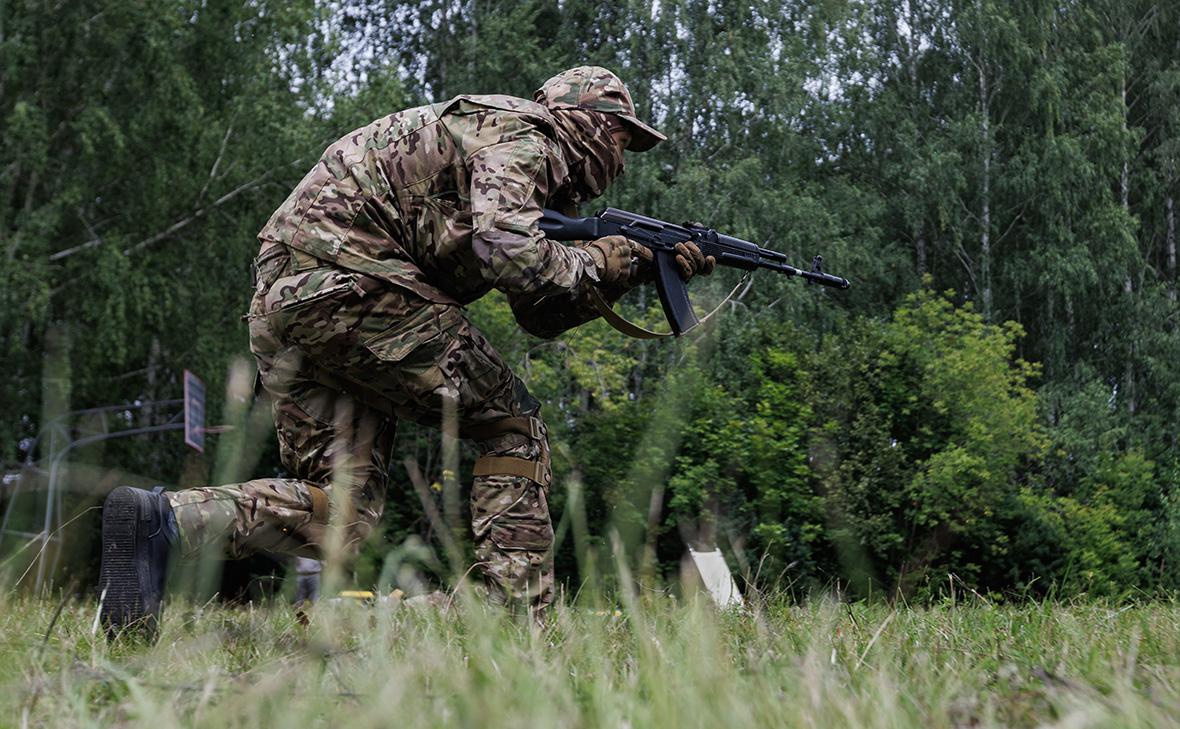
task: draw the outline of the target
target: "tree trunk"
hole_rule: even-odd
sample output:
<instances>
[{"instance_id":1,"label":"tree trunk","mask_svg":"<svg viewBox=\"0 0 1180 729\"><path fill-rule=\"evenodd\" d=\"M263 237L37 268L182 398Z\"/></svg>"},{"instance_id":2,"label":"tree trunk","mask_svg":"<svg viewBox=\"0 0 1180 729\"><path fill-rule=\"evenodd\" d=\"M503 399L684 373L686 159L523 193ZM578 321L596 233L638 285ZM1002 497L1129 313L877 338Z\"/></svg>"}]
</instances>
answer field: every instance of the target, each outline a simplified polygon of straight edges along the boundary
<instances>
[{"instance_id":1,"label":"tree trunk","mask_svg":"<svg viewBox=\"0 0 1180 729\"><path fill-rule=\"evenodd\" d=\"M982 302L982 313L985 321L990 321L992 317L991 255L990 226L990 164L992 152L990 137L990 107L988 93L988 86L985 68L982 57L978 67L981 122L980 130L982 151L981 188L981 211L980 215L981 227L980 250L980 291Z\"/></svg>"},{"instance_id":2,"label":"tree trunk","mask_svg":"<svg viewBox=\"0 0 1180 729\"><path fill-rule=\"evenodd\" d=\"M1165 199L1166 221L1166 240L1168 283L1168 291L1169 299L1173 302L1177 300L1176 283L1176 225L1173 194L1169 193Z\"/></svg>"},{"instance_id":3,"label":"tree trunk","mask_svg":"<svg viewBox=\"0 0 1180 729\"><path fill-rule=\"evenodd\" d=\"M1131 331L1132 340L1128 348L1124 375L1125 391L1128 412L1133 415L1136 411L1134 371L1135 348L1134 339L1134 330ZM1121 204L1125 213L1129 216L1129 160L1125 158L1122 164L1120 179L1120 194ZM1132 273L1128 271L1124 280L1124 293L1130 301L1134 295L1134 287ZM1127 96L1127 84L1125 74L1121 88L1123 111L1123 127L1126 132Z\"/></svg>"},{"instance_id":4,"label":"tree trunk","mask_svg":"<svg viewBox=\"0 0 1180 729\"><path fill-rule=\"evenodd\" d=\"M158 372L162 355L159 338L153 336L149 346L147 365L145 372L146 386L146 402L142 411L143 424L149 426L156 425L157 414L156 409L152 402L158 399Z\"/></svg>"},{"instance_id":5,"label":"tree trunk","mask_svg":"<svg viewBox=\"0 0 1180 729\"><path fill-rule=\"evenodd\" d=\"M913 109L918 110L921 97L921 89L919 85L917 64L919 54L917 37L921 26L917 10L916 3L907 3L909 12L906 20L909 30L905 37L911 92L910 103ZM915 255L915 267L920 280L928 271L928 257L926 231L924 222L918 222L914 235Z\"/></svg>"},{"instance_id":6,"label":"tree trunk","mask_svg":"<svg viewBox=\"0 0 1180 729\"><path fill-rule=\"evenodd\" d=\"M927 243L924 225L920 224L915 233L915 264L917 273L920 278L925 276L927 272Z\"/></svg>"},{"instance_id":7,"label":"tree trunk","mask_svg":"<svg viewBox=\"0 0 1180 729\"><path fill-rule=\"evenodd\" d=\"M1125 381L1125 393L1128 413L1134 415L1136 411L1134 362L1135 346L1133 340L1128 349L1127 360L1125 364L1124 383ZM1133 281L1129 274L1125 279L1124 284L1124 292L1128 298L1133 297Z\"/></svg>"},{"instance_id":8,"label":"tree trunk","mask_svg":"<svg viewBox=\"0 0 1180 729\"><path fill-rule=\"evenodd\" d=\"M158 375L162 356L162 350L159 338L153 336L150 342L146 372L146 403L142 411L143 424L149 426L157 425L160 418L157 409L152 403L159 399L159 379ZM152 448L151 453L146 460L157 468L161 467L162 449ZM150 440L159 439L160 433L148 436Z\"/></svg>"}]
</instances>

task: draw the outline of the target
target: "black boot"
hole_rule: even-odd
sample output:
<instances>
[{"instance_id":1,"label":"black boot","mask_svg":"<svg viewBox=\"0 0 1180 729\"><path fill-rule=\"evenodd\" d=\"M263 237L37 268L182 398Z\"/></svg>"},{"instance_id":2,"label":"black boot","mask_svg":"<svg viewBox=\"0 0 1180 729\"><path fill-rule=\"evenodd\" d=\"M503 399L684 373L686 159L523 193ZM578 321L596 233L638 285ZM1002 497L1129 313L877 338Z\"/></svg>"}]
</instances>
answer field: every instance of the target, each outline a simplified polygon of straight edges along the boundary
<instances>
[{"instance_id":1,"label":"black boot","mask_svg":"<svg viewBox=\"0 0 1180 729\"><path fill-rule=\"evenodd\" d=\"M171 507L160 486L151 491L125 486L114 489L106 498L103 509L102 542L102 556L99 586L101 621L110 640L125 632L154 640L158 628L170 547L177 540L178 530Z\"/></svg>"}]
</instances>

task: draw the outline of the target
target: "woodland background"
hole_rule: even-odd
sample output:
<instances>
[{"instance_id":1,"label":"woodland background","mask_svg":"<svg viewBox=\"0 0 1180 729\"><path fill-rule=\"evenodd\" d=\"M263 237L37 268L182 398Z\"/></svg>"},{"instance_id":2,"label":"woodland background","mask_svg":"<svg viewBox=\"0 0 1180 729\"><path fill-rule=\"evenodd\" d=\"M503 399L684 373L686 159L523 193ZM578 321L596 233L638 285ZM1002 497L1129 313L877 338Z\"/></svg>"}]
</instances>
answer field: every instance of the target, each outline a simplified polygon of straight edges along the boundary
<instances>
[{"instance_id":1,"label":"woodland background","mask_svg":"<svg viewBox=\"0 0 1180 729\"><path fill-rule=\"evenodd\" d=\"M256 232L329 142L380 115L465 92L527 96L553 72L589 62L615 69L669 142L628 160L627 172L601 202L676 221L693 219L789 254L797 266L823 252L827 269L855 283L842 293L759 274L714 325L674 343L628 340L599 322L548 342L520 332L499 293L472 306L472 315L543 402L553 436L559 576L574 590L594 579L615 533L647 575L674 575L686 542L720 543L744 578L768 588L930 597L961 583L990 596L1096 595L1127 599L1180 589L1180 452L1176 440L1180 387L1175 196L1180 192L1180 5L1139 0L684 2L269 0L10 0L0 7L0 464L0 506L28 531L38 530L44 504L16 487L38 476L68 438L165 422L176 410L135 404L180 397L183 368L205 377L212 422L265 422L232 364L248 354L244 323ZM84 514L68 529L57 584L95 569L95 503L120 479L188 486L278 472L272 437L213 436L206 457L186 450L175 432L84 447L72 453L66 515ZM403 566L442 574L430 552L445 536L425 514L400 458L416 458L449 524L461 524L462 479L444 473L439 435L404 426L389 492L385 530L366 546L355 576L362 585L387 580ZM692 286L700 305L718 302L738 278L727 271ZM46 423L71 411L114 404L128 408L66 417L67 432L36 440ZM629 316L659 323L653 291L626 300Z\"/></svg>"}]
</instances>

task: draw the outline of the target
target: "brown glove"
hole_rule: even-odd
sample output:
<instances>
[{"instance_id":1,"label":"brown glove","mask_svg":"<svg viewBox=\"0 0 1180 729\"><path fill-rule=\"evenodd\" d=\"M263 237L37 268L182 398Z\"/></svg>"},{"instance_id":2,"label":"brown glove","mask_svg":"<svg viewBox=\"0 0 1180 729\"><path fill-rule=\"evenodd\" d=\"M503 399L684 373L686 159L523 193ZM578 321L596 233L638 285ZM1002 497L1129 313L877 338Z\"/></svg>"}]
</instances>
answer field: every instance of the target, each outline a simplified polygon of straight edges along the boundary
<instances>
[{"instance_id":1,"label":"brown glove","mask_svg":"<svg viewBox=\"0 0 1180 729\"><path fill-rule=\"evenodd\" d=\"M712 274L716 264L715 256L704 256L699 247L693 242L677 243L675 247L676 253L675 260L681 276L684 281L689 281L694 275L707 276Z\"/></svg>"},{"instance_id":2,"label":"brown glove","mask_svg":"<svg viewBox=\"0 0 1180 729\"><path fill-rule=\"evenodd\" d=\"M608 284L636 284L650 281L654 274L654 256L651 250L645 246L632 242L623 236L615 235L594 240L584 246L595 260L601 281ZM675 259L681 278L687 281L695 275L711 275L717 262L713 256L705 257L695 242L677 243L675 247L676 254Z\"/></svg>"},{"instance_id":3,"label":"brown glove","mask_svg":"<svg viewBox=\"0 0 1180 729\"><path fill-rule=\"evenodd\" d=\"M582 246L594 259L600 280L606 284L625 284L642 282L649 275L653 254L649 249L620 235L613 235L596 239Z\"/></svg>"}]
</instances>

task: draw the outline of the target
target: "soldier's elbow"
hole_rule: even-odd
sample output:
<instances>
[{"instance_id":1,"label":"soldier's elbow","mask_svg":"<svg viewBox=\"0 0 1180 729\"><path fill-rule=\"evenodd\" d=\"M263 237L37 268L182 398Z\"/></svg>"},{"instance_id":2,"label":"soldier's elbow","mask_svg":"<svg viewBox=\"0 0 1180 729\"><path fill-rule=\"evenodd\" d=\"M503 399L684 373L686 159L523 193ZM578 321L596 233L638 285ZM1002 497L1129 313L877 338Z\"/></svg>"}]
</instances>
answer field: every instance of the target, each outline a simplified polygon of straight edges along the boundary
<instances>
[{"instance_id":1,"label":"soldier's elbow","mask_svg":"<svg viewBox=\"0 0 1180 729\"><path fill-rule=\"evenodd\" d=\"M554 326L555 322L529 317L523 317L517 316L516 320L519 326L526 332L531 335L539 338L548 340L553 339L562 334L566 329L558 326Z\"/></svg>"}]
</instances>

